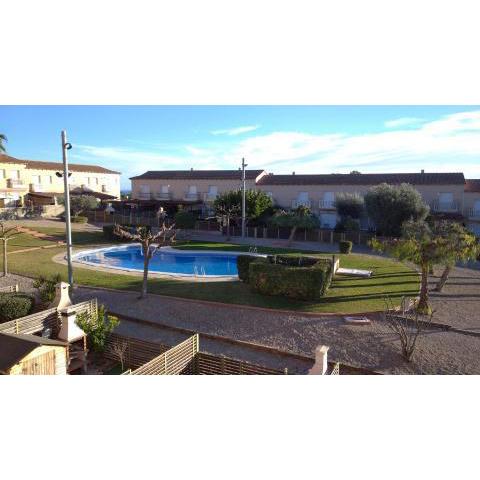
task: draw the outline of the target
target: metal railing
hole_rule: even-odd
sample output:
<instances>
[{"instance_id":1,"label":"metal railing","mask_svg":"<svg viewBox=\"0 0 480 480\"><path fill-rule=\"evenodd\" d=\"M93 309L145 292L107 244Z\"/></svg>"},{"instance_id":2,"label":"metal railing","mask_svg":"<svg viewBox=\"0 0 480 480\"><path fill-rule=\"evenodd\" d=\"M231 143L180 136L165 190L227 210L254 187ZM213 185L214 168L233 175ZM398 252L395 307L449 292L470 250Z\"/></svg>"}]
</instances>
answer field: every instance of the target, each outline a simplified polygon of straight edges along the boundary
<instances>
[{"instance_id":1,"label":"metal railing","mask_svg":"<svg viewBox=\"0 0 480 480\"><path fill-rule=\"evenodd\" d=\"M24 184L23 180L10 178L8 179L7 180L7 188L11 188L24 187L25 184Z\"/></svg>"},{"instance_id":2,"label":"metal railing","mask_svg":"<svg viewBox=\"0 0 480 480\"><path fill-rule=\"evenodd\" d=\"M150 200L151 198L151 193L141 192L137 194L137 198L141 200Z\"/></svg>"},{"instance_id":3,"label":"metal railing","mask_svg":"<svg viewBox=\"0 0 480 480\"><path fill-rule=\"evenodd\" d=\"M310 208L311 206L311 201L307 199L308 200L304 200L297 199L293 200L292 201L292 208L297 208L301 206L304 206Z\"/></svg>"},{"instance_id":4,"label":"metal railing","mask_svg":"<svg viewBox=\"0 0 480 480\"><path fill-rule=\"evenodd\" d=\"M186 192L184 195L183 199L189 201L194 201L199 199L200 198L199 193L196 193Z\"/></svg>"},{"instance_id":5,"label":"metal railing","mask_svg":"<svg viewBox=\"0 0 480 480\"><path fill-rule=\"evenodd\" d=\"M465 209L464 214L465 217L470 218L480 218L480 209L473 207L474 208L469 208Z\"/></svg>"},{"instance_id":6,"label":"metal railing","mask_svg":"<svg viewBox=\"0 0 480 480\"><path fill-rule=\"evenodd\" d=\"M320 209L335 209L335 200L320 200L318 205Z\"/></svg>"},{"instance_id":7,"label":"metal railing","mask_svg":"<svg viewBox=\"0 0 480 480\"><path fill-rule=\"evenodd\" d=\"M169 192L158 192L154 194L154 198L157 200L169 200L172 198L172 194Z\"/></svg>"},{"instance_id":8,"label":"metal railing","mask_svg":"<svg viewBox=\"0 0 480 480\"><path fill-rule=\"evenodd\" d=\"M459 211L459 204L457 201L447 202L434 201L430 203L430 207L432 211L437 212L455 212Z\"/></svg>"}]
</instances>

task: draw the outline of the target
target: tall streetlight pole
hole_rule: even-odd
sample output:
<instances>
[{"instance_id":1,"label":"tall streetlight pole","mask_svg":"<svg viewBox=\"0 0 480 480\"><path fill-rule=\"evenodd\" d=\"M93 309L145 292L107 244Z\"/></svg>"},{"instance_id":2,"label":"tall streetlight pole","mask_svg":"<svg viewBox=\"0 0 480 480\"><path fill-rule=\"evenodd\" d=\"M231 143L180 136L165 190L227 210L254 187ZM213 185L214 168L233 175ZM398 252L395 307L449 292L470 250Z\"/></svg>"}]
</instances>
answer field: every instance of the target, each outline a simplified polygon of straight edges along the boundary
<instances>
[{"instance_id":1,"label":"tall streetlight pole","mask_svg":"<svg viewBox=\"0 0 480 480\"><path fill-rule=\"evenodd\" d=\"M247 165L244 158L242 158L242 238L245 238L245 234L246 214L246 187L245 168Z\"/></svg>"},{"instance_id":2,"label":"tall streetlight pole","mask_svg":"<svg viewBox=\"0 0 480 480\"><path fill-rule=\"evenodd\" d=\"M68 165L67 150L71 149L73 145L67 142L67 137L66 132L64 129L61 133L63 160L64 197L65 209L66 234L67 252L68 276L68 282L71 288L73 287L73 278L72 255L71 221L70 214L69 176Z\"/></svg>"}]
</instances>

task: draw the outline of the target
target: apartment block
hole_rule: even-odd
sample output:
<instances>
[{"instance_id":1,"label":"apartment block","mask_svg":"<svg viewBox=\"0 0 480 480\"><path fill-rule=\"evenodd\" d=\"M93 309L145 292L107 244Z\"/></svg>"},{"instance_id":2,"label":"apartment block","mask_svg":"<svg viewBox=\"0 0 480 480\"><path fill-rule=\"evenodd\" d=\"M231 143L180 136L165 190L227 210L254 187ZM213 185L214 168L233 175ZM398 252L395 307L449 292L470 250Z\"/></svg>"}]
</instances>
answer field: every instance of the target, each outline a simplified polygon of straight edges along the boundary
<instances>
[{"instance_id":1,"label":"apartment block","mask_svg":"<svg viewBox=\"0 0 480 480\"><path fill-rule=\"evenodd\" d=\"M6 155L0 155L0 201L5 207L23 205L28 198L34 203L46 203L56 195L64 192L63 178L56 176L57 172L63 172L63 164L59 162L36 161L19 159ZM74 164L68 164L71 175L69 180L71 192L75 190L79 193L97 193L99 197L120 198L120 173L103 167L91 165Z\"/></svg>"}]
</instances>

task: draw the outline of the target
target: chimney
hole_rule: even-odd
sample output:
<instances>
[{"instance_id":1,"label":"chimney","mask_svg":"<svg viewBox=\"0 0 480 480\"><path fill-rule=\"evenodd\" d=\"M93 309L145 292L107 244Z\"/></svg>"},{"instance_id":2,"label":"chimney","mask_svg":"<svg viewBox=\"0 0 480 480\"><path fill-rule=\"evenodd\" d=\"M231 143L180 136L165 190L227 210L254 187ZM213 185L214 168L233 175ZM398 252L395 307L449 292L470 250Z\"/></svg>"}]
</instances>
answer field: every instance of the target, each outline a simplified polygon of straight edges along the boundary
<instances>
[{"instance_id":1,"label":"chimney","mask_svg":"<svg viewBox=\"0 0 480 480\"><path fill-rule=\"evenodd\" d=\"M426 172L425 171L424 169L421 169L421 173L422 175Z\"/></svg>"},{"instance_id":2,"label":"chimney","mask_svg":"<svg viewBox=\"0 0 480 480\"><path fill-rule=\"evenodd\" d=\"M328 355L329 346L321 345L316 347L315 354L315 362L313 366L308 373L310 375L325 375L327 371L328 367L328 360L327 353Z\"/></svg>"},{"instance_id":3,"label":"chimney","mask_svg":"<svg viewBox=\"0 0 480 480\"><path fill-rule=\"evenodd\" d=\"M293 170L292 175L295 175L295 171L294 172Z\"/></svg>"},{"instance_id":4,"label":"chimney","mask_svg":"<svg viewBox=\"0 0 480 480\"><path fill-rule=\"evenodd\" d=\"M193 171L193 167L189 170Z\"/></svg>"},{"instance_id":5,"label":"chimney","mask_svg":"<svg viewBox=\"0 0 480 480\"><path fill-rule=\"evenodd\" d=\"M65 282L61 282L57 287L57 291L54 304L56 306L61 318L61 326L58 335L58 339L63 341L72 342L81 339L85 337L85 333L76 323L76 312L70 309L72 303L68 293L70 285Z\"/></svg>"}]
</instances>

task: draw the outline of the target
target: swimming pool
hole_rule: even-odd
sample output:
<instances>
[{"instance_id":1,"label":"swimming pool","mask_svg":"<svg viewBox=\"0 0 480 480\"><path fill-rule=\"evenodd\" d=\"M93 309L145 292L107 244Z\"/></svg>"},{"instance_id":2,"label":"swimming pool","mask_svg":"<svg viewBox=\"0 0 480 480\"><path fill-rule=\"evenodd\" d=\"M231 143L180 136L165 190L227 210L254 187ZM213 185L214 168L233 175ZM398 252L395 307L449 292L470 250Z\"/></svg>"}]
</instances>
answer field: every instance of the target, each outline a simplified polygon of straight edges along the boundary
<instances>
[{"instance_id":1,"label":"swimming pool","mask_svg":"<svg viewBox=\"0 0 480 480\"><path fill-rule=\"evenodd\" d=\"M165 247L155 252L149 263L149 272L178 276L196 277L238 277L237 264L237 256L245 252L227 252L178 250L170 247ZM72 257L75 262L91 265L129 271L143 271L143 256L140 244L127 245L103 248L77 253Z\"/></svg>"}]
</instances>

